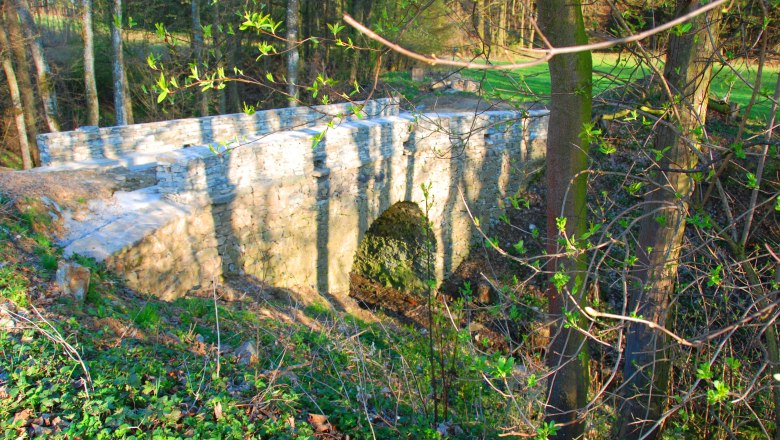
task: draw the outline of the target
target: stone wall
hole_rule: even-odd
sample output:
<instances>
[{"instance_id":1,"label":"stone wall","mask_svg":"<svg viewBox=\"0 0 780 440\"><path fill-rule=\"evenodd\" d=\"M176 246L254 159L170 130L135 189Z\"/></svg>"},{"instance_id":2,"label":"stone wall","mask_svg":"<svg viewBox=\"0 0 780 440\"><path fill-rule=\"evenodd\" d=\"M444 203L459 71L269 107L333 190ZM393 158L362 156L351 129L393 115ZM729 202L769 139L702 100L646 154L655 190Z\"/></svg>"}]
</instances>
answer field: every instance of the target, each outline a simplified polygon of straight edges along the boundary
<instances>
[{"instance_id":1,"label":"stone wall","mask_svg":"<svg viewBox=\"0 0 780 440\"><path fill-rule=\"evenodd\" d=\"M156 153L170 151L186 146L227 144L231 145L254 140L257 136L324 123L338 117L353 119L356 111L364 118L398 115L399 111L398 103L393 97L365 102L337 104L311 107L298 107L259 111L251 115L241 113L199 118L184 119L114 127L83 127L75 131L41 134L36 138L41 154L41 161L44 166L60 165L72 161L81 161L101 159L112 159L134 153Z\"/></svg>"},{"instance_id":2,"label":"stone wall","mask_svg":"<svg viewBox=\"0 0 780 440\"><path fill-rule=\"evenodd\" d=\"M163 154L157 167L159 190L170 203L180 203L167 220L106 258L107 264L126 276L131 286L169 299L183 295L188 290L229 273L241 274L276 287L293 288L301 286L332 294L348 290L349 274L361 238L375 219L397 202L413 202L425 209L422 185L429 185L430 216L437 244L436 273L439 280L453 271L467 254L472 240L478 236L463 201L484 226L498 220L507 198L520 184L516 171L526 162L543 157L548 113L499 111L479 114L459 113L391 116L344 122L328 129L324 126L273 134L226 153L217 154L204 147L194 147ZM321 141L313 148L315 137L325 131ZM76 245L71 251L82 253Z\"/></svg>"}]
</instances>

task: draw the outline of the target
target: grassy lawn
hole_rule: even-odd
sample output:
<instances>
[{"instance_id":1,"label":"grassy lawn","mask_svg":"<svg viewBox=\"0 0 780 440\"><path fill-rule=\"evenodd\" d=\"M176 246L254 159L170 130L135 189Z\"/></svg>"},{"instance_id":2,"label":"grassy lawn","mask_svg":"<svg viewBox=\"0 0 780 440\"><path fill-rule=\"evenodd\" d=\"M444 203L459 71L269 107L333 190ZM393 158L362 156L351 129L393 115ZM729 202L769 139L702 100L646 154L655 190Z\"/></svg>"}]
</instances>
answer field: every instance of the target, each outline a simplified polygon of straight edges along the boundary
<instances>
[{"instance_id":1,"label":"grassy lawn","mask_svg":"<svg viewBox=\"0 0 780 440\"><path fill-rule=\"evenodd\" d=\"M502 100L518 103L533 101L548 102L550 92L550 81L547 65L543 64L523 69L508 71L493 71L463 70L463 76L483 82L483 87L488 94ZM634 59L614 54L597 54L593 55L593 72L594 95L616 86L642 77L651 71L647 65L637 65ZM752 91L752 86L756 76L756 66L747 64L743 61L737 61L733 64L739 73L750 85L741 80L731 69L719 63L714 66L714 76L710 92L712 96L723 99L731 88L730 100L739 103L743 109L748 105ZM770 109L770 101L766 97L772 95L776 78L780 69L776 67L765 67L762 77L761 93L752 112L752 116L756 123L765 122ZM392 72L385 75L385 80L398 87L401 92L406 94L414 86L408 72Z\"/></svg>"}]
</instances>

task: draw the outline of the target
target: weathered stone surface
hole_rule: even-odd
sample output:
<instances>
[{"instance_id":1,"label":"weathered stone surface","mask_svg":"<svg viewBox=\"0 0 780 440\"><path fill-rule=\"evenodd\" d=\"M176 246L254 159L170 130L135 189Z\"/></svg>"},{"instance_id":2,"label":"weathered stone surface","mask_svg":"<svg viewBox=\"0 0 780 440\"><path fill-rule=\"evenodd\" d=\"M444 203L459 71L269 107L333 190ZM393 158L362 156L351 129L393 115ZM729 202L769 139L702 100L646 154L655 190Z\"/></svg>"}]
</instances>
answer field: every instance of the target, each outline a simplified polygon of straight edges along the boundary
<instances>
[{"instance_id":1,"label":"weathered stone surface","mask_svg":"<svg viewBox=\"0 0 780 440\"><path fill-rule=\"evenodd\" d=\"M79 301L84 300L89 289L90 277L90 270L76 263L60 260L56 274L56 282L59 287L66 296L70 296Z\"/></svg>"},{"instance_id":2,"label":"weathered stone surface","mask_svg":"<svg viewBox=\"0 0 780 440\"><path fill-rule=\"evenodd\" d=\"M437 280L452 272L467 254L472 239L478 239L464 203L486 224L500 216L507 197L522 184L522 165L543 155L547 112L494 111L481 113L399 114L358 121L348 121L333 127L318 126L271 134L227 154L216 154L208 148L195 146L166 152L156 166L159 185L130 193L117 193L115 203L102 209L109 213L88 224L72 225L79 233L65 239L65 255L76 253L96 258L126 277L131 287L168 299L183 296L190 288L222 280L223 274L234 273L250 276L270 286L336 293L348 291L350 271L361 239L375 220L397 202L411 202L423 208L425 199L421 185L429 185L429 212L437 251L434 267ZM264 123L282 126L282 108ZM313 139L326 131L314 149Z\"/></svg>"},{"instance_id":3,"label":"weathered stone surface","mask_svg":"<svg viewBox=\"0 0 780 440\"><path fill-rule=\"evenodd\" d=\"M239 364L248 365L252 363L257 362L258 358L258 352L255 344L251 341L246 341L233 352L233 354L238 360Z\"/></svg>"},{"instance_id":4,"label":"weathered stone surface","mask_svg":"<svg viewBox=\"0 0 780 440\"><path fill-rule=\"evenodd\" d=\"M347 119L353 118L356 111L362 118L393 115L400 113L397 100L390 98L366 102L335 104L312 107L300 107L259 111L251 115L242 113L207 117L103 128L84 126L75 131L39 134L37 138L42 163L48 166L65 164L70 161L81 161L97 159L114 159L133 153L152 153L157 154L191 145L210 145L218 149L230 148L253 137L302 126L320 124L340 115L346 115Z\"/></svg>"}]
</instances>

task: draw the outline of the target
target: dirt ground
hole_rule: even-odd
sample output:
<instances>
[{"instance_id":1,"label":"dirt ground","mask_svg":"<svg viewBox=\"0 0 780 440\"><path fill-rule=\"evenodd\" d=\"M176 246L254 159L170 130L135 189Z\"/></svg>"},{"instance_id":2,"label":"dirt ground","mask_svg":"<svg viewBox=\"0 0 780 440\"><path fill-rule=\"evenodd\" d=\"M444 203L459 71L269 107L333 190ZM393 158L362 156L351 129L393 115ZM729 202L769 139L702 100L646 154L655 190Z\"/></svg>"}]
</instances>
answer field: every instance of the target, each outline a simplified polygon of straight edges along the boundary
<instances>
[{"instance_id":1,"label":"dirt ground","mask_svg":"<svg viewBox=\"0 0 780 440\"><path fill-rule=\"evenodd\" d=\"M154 177L152 172L132 172L124 168L116 168L108 171L102 170L53 171L49 172L0 170L0 194L7 199L16 200L28 197L33 198L47 197L62 207L76 210L88 201L97 199L108 200L117 190L129 191L154 184Z\"/></svg>"}]
</instances>

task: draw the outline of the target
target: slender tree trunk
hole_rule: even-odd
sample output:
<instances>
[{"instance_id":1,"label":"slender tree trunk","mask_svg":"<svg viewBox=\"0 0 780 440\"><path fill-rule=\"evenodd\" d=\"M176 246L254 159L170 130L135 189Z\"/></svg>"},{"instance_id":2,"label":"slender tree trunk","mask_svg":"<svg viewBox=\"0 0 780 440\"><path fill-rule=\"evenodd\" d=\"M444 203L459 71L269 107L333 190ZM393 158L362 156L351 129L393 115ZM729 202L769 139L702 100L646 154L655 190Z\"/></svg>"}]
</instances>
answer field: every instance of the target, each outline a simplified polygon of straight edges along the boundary
<instances>
[{"instance_id":1,"label":"slender tree trunk","mask_svg":"<svg viewBox=\"0 0 780 440\"><path fill-rule=\"evenodd\" d=\"M480 41L480 44L483 49L487 42L485 32L485 13L484 9L485 5L485 0L475 0L475 9L474 14L475 24L477 36Z\"/></svg>"},{"instance_id":2,"label":"slender tree trunk","mask_svg":"<svg viewBox=\"0 0 780 440\"><path fill-rule=\"evenodd\" d=\"M497 46L502 48L505 50L507 42L506 40L508 19L507 18L507 9L508 7L507 0L501 0L499 7L499 13L498 26L496 32L496 39L495 41Z\"/></svg>"},{"instance_id":3,"label":"slender tree trunk","mask_svg":"<svg viewBox=\"0 0 780 440\"><path fill-rule=\"evenodd\" d=\"M202 78L204 73L203 60L204 62L203 53L204 39L200 16L200 8L198 0L191 0L192 32L193 30L192 45L194 59L194 63L197 67ZM199 108L200 116L208 116L209 112L208 104L209 102L208 91L203 92L199 92Z\"/></svg>"},{"instance_id":4,"label":"slender tree trunk","mask_svg":"<svg viewBox=\"0 0 780 440\"><path fill-rule=\"evenodd\" d=\"M5 8L7 31L13 53L14 62L17 67L16 72L16 77L20 92L25 121L28 144L30 145L32 158L34 164L40 164L39 153L36 140L37 132L36 104L35 95L30 74L30 67L25 44L25 40L19 25L18 18L15 8L10 3L6 3Z\"/></svg>"},{"instance_id":5,"label":"slender tree trunk","mask_svg":"<svg viewBox=\"0 0 780 440\"><path fill-rule=\"evenodd\" d=\"M15 0L16 9L23 28L26 39L30 41L30 48L37 75L37 82L39 93L43 102L44 114L49 131L54 132L60 131L60 124L58 114L58 110L56 93L48 64L47 64L44 51L36 25L29 11L27 0Z\"/></svg>"},{"instance_id":6,"label":"slender tree trunk","mask_svg":"<svg viewBox=\"0 0 780 440\"><path fill-rule=\"evenodd\" d=\"M288 0L287 5L287 13L286 17L287 23L287 31L286 35L287 43L287 66L288 98L290 108L298 105L298 89L297 85L299 68L298 36L300 13L300 6L298 0Z\"/></svg>"},{"instance_id":7,"label":"slender tree trunk","mask_svg":"<svg viewBox=\"0 0 780 440\"><path fill-rule=\"evenodd\" d=\"M236 81L230 81L227 86L227 106L230 112L239 112L242 110L241 106L241 102L239 94L239 83ZM241 45L242 33L236 33L230 37L229 58L230 56L229 63L232 68L237 67Z\"/></svg>"},{"instance_id":8,"label":"slender tree trunk","mask_svg":"<svg viewBox=\"0 0 780 440\"><path fill-rule=\"evenodd\" d=\"M579 138L584 125L591 121L592 63L590 51L556 56L549 63L552 91L547 149L547 212L548 254L562 252L556 239L559 235L556 219L562 216L566 219L565 231L568 237L580 236L586 231L586 177L578 174L587 168L588 142ZM586 262L582 257L559 258L550 262L553 272L564 272L571 280L560 291L552 286L548 288L549 313L557 322L550 330L552 339L548 353L547 364L553 371L548 380L547 420L566 424L559 429L556 439L576 439L583 435L584 425L576 413L586 405L589 380L587 347L583 335L575 329L563 325L565 313L577 311L572 299L580 302L585 291L582 283ZM542 30L555 47L587 44L580 1L550 0L539 3L539 17Z\"/></svg>"},{"instance_id":9,"label":"slender tree trunk","mask_svg":"<svg viewBox=\"0 0 780 440\"><path fill-rule=\"evenodd\" d=\"M22 108L22 103L15 73L12 61L9 55L10 47L5 29L5 24L0 18L0 55L3 68L7 81L13 109L15 122L17 129L21 156L24 169L29 169L33 167L27 135L25 120Z\"/></svg>"},{"instance_id":10,"label":"slender tree trunk","mask_svg":"<svg viewBox=\"0 0 780 440\"><path fill-rule=\"evenodd\" d=\"M692 180L687 173L664 172L657 177L659 187L648 196L648 209L641 223L637 251L639 260L638 284L631 293L628 310L662 326L666 324L668 304L674 288L688 207L687 200L692 191ZM659 168L692 169L696 163L694 130L705 123L711 62L714 44L708 35L718 35L717 29L707 30L707 23L715 18L711 13L692 19L692 29L681 35L672 35L669 41L664 76L680 105L675 106L680 118L669 124L660 124L654 142L656 148L665 152L659 164ZM626 399L620 409L619 428L619 439L658 438L658 430L651 432L653 424L659 419L665 403L669 368L667 339L664 334L642 324L628 323L626 336L623 395ZM699 0L677 0L677 16L693 11L699 4Z\"/></svg>"},{"instance_id":11,"label":"slender tree trunk","mask_svg":"<svg viewBox=\"0 0 780 440\"><path fill-rule=\"evenodd\" d=\"M222 47L223 43L223 34L221 29L220 2L216 2L212 4L213 9L212 22L212 37L215 61L218 68L224 69L225 63ZM227 103L225 91L223 88L215 91L217 97L217 109L219 114L225 114L227 111Z\"/></svg>"},{"instance_id":12,"label":"slender tree trunk","mask_svg":"<svg viewBox=\"0 0 780 440\"><path fill-rule=\"evenodd\" d=\"M130 86L129 74L125 66L123 78L124 90L125 92L123 96L124 100L124 109L128 126L129 125L134 124L134 116L132 104L132 94Z\"/></svg>"},{"instance_id":13,"label":"slender tree trunk","mask_svg":"<svg viewBox=\"0 0 780 440\"><path fill-rule=\"evenodd\" d=\"M92 20L92 0L82 0L82 36L84 48L83 59L84 57L84 76L86 96L87 112L87 121L88 125L95 126L99 126L99 107L94 64L94 52Z\"/></svg>"},{"instance_id":14,"label":"slender tree trunk","mask_svg":"<svg viewBox=\"0 0 780 440\"><path fill-rule=\"evenodd\" d=\"M358 72L360 61L360 52L353 49L351 62L349 63L350 67L349 78L350 83L354 83L358 78ZM350 9L349 13L359 22L364 23L362 0L352 0L350 3ZM358 30L353 30L352 37L353 42L357 43L362 34Z\"/></svg>"},{"instance_id":15,"label":"slender tree trunk","mask_svg":"<svg viewBox=\"0 0 780 440\"><path fill-rule=\"evenodd\" d=\"M114 56L113 61L114 102L115 112L115 124L119 126L128 124L127 102L126 95L127 94L123 50L121 31L122 21L122 0L114 0L113 5L113 17L111 29L112 48Z\"/></svg>"}]
</instances>

